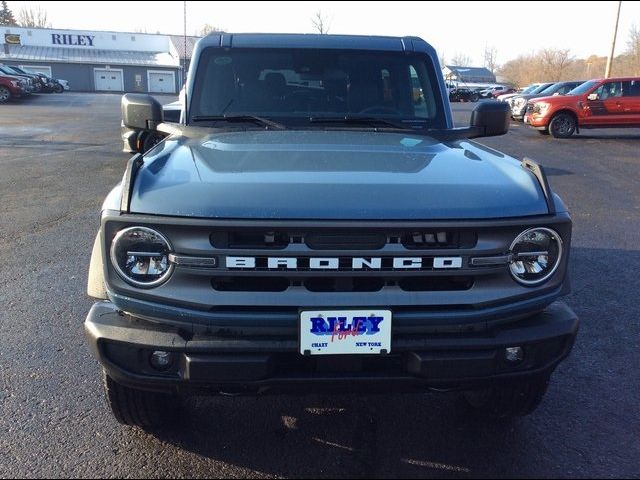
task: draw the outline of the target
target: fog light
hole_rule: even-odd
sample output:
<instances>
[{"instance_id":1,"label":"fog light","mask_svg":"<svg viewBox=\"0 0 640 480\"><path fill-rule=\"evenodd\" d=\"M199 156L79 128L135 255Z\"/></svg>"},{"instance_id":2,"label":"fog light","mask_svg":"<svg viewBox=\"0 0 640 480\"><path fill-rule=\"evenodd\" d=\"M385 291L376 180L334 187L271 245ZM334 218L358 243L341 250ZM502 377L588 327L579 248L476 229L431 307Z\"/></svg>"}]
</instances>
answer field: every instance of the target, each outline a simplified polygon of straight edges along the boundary
<instances>
[{"instance_id":1,"label":"fog light","mask_svg":"<svg viewBox=\"0 0 640 480\"><path fill-rule=\"evenodd\" d=\"M509 347L505 349L505 360L510 363L520 363L524 358L524 351L522 347Z\"/></svg>"},{"instance_id":2,"label":"fog light","mask_svg":"<svg viewBox=\"0 0 640 480\"><path fill-rule=\"evenodd\" d=\"M150 363L153 368L159 371L164 371L171 367L173 363L173 355L171 352L163 351L154 351L151 355L150 359Z\"/></svg>"}]
</instances>

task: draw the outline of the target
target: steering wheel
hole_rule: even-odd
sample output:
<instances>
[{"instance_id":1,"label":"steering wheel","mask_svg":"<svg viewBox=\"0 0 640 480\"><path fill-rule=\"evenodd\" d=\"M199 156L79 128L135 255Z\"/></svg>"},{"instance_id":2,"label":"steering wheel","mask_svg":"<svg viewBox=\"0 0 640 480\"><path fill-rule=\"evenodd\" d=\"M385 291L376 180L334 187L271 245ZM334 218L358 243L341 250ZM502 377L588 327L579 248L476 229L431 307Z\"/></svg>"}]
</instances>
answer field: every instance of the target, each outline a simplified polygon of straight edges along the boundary
<instances>
[{"instance_id":1,"label":"steering wheel","mask_svg":"<svg viewBox=\"0 0 640 480\"><path fill-rule=\"evenodd\" d=\"M394 108L381 105L377 105L368 107L358 112L360 114L385 114L400 115L403 113L398 110Z\"/></svg>"}]
</instances>

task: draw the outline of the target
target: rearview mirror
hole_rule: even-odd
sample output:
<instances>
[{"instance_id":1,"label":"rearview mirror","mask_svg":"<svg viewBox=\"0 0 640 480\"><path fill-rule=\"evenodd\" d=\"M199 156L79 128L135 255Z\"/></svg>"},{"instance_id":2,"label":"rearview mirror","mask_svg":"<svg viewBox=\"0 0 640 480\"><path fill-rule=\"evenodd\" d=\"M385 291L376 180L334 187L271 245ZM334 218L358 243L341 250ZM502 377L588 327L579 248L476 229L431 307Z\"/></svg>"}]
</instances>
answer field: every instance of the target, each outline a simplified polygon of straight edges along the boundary
<instances>
[{"instance_id":1,"label":"rearview mirror","mask_svg":"<svg viewBox=\"0 0 640 480\"><path fill-rule=\"evenodd\" d=\"M162 121L162 108L160 103L150 95L144 94L124 94L121 102L122 112L122 121L125 127L140 130L155 130Z\"/></svg>"},{"instance_id":2,"label":"rearview mirror","mask_svg":"<svg viewBox=\"0 0 640 480\"><path fill-rule=\"evenodd\" d=\"M509 128L511 111L509 105L505 102L488 101L479 103L472 112L470 122L470 129L479 131L477 136L481 137L496 136L506 134Z\"/></svg>"},{"instance_id":3,"label":"rearview mirror","mask_svg":"<svg viewBox=\"0 0 640 480\"><path fill-rule=\"evenodd\" d=\"M596 93L592 93L588 95L587 98L589 101L593 101L598 100L598 94Z\"/></svg>"}]
</instances>

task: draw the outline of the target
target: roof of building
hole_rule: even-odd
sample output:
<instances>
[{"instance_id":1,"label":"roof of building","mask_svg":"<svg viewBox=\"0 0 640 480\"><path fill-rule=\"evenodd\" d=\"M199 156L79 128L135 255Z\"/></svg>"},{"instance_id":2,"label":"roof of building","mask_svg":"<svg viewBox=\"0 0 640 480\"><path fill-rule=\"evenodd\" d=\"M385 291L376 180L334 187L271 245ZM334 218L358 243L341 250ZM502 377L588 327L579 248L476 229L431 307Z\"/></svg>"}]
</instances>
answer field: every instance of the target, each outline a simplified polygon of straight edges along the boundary
<instances>
[{"instance_id":1,"label":"roof of building","mask_svg":"<svg viewBox=\"0 0 640 480\"><path fill-rule=\"evenodd\" d=\"M196 43L201 37L195 36L186 36L186 58L185 55L185 37L178 35L169 35L170 42L179 54L181 60L188 59L192 57L193 50Z\"/></svg>"},{"instance_id":2,"label":"roof of building","mask_svg":"<svg viewBox=\"0 0 640 480\"><path fill-rule=\"evenodd\" d=\"M179 66L179 60L168 53L164 52L159 53L149 52L122 51L110 50L96 50L54 47L47 47L16 45L7 45L8 49L0 50L0 60L19 60L45 62L88 63L123 65L158 66L165 66L175 67Z\"/></svg>"},{"instance_id":3,"label":"roof of building","mask_svg":"<svg viewBox=\"0 0 640 480\"><path fill-rule=\"evenodd\" d=\"M494 75L491 71L484 67L471 67L459 66L445 65L445 67L451 71L463 76L482 77L494 77Z\"/></svg>"}]
</instances>

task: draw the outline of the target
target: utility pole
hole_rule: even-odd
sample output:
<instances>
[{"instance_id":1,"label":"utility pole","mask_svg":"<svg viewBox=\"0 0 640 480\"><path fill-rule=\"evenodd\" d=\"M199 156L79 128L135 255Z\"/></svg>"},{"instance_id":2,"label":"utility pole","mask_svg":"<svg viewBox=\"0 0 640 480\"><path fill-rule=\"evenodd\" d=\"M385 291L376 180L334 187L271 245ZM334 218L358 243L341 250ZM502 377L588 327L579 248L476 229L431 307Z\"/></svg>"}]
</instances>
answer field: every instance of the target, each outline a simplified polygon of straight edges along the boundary
<instances>
[{"instance_id":1,"label":"utility pole","mask_svg":"<svg viewBox=\"0 0 640 480\"><path fill-rule=\"evenodd\" d=\"M183 32L184 36L183 41L183 52L184 56L183 65L183 77L186 82L186 74L187 52L187 2L188 1L184 0L183 11L183 19L184 25L183 23L184 28Z\"/></svg>"},{"instance_id":2,"label":"utility pole","mask_svg":"<svg viewBox=\"0 0 640 480\"><path fill-rule=\"evenodd\" d=\"M619 21L622 0L619 0L616 20L614 33L610 55L607 61L605 73L605 78L609 78L610 76L614 53Z\"/></svg>"}]
</instances>

